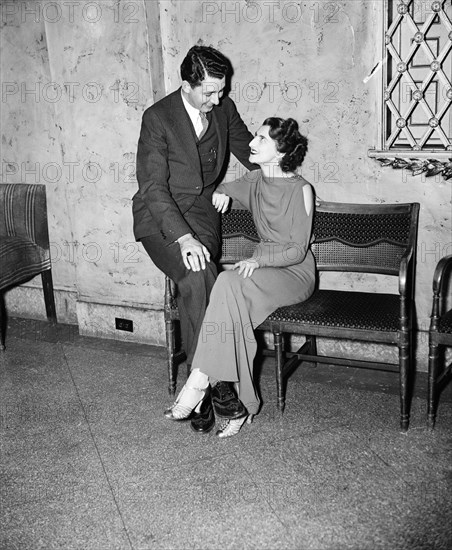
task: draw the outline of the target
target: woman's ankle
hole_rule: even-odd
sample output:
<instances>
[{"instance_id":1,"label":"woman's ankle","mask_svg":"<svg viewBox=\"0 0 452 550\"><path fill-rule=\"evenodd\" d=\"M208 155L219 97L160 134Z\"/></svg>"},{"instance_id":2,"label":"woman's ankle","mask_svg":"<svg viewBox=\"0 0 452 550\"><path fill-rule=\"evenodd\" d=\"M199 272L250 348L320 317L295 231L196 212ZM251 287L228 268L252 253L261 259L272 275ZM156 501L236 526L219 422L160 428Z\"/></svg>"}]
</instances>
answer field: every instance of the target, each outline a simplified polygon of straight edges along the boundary
<instances>
[{"instance_id":1,"label":"woman's ankle","mask_svg":"<svg viewBox=\"0 0 452 550\"><path fill-rule=\"evenodd\" d=\"M192 368L190 375L186 383L187 387L190 387L202 390L208 387L210 381L208 376L201 372L199 368Z\"/></svg>"}]
</instances>

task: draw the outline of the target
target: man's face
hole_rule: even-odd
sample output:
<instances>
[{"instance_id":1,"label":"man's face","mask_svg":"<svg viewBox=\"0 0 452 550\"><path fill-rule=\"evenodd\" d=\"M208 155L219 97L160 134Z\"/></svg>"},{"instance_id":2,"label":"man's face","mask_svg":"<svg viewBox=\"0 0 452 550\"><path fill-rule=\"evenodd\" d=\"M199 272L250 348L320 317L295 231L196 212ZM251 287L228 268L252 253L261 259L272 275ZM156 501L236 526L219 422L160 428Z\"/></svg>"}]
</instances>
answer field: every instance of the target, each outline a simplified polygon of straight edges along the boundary
<instances>
[{"instance_id":1,"label":"man's face","mask_svg":"<svg viewBox=\"0 0 452 550\"><path fill-rule=\"evenodd\" d=\"M219 104L224 92L226 77L219 79L207 76L201 83L200 85L193 88L190 85L187 81L182 81L182 90L187 101L195 108L202 112L206 113L212 110L214 106Z\"/></svg>"}]
</instances>

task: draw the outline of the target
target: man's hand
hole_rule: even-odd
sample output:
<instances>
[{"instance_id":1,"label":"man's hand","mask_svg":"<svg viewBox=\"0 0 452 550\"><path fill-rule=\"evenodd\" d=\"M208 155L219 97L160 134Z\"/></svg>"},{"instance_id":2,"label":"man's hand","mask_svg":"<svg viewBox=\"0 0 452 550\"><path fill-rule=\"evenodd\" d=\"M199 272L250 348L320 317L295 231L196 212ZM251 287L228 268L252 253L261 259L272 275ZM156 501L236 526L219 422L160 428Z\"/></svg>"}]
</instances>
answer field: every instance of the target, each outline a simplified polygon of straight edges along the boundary
<instances>
[{"instance_id":1,"label":"man's hand","mask_svg":"<svg viewBox=\"0 0 452 550\"><path fill-rule=\"evenodd\" d=\"M185 234L177 240L180 246L180 250L185 267L194 271L204 270L206 267L206 261L210 263L210 254L207 248L190 234Z\"/></svg>"},{"instance_id":2,"label":"man's hand","mask_svg":"<svg viewBox=\"0 0 452 550\"><path fill-rule=\"evenodd\" d=\"M230 198L228 195L221 193L214 192L212 196L212 203L216 209L219 213L225 213L227 209L229 204Z\"/></svg>"},{"instance_id":3,"label":"man's hand","mask_svg":"<svg viewBox=\"0 0 452 550\"><path fill-rule=\"evenodd\" d=\"M240 261L233 265L233 269L239 269L238 273L240 276L243 272L243 278L251 277L255 269L260 267L258 262L254 259L249 259Z\"/></svg>"}]
</instances>

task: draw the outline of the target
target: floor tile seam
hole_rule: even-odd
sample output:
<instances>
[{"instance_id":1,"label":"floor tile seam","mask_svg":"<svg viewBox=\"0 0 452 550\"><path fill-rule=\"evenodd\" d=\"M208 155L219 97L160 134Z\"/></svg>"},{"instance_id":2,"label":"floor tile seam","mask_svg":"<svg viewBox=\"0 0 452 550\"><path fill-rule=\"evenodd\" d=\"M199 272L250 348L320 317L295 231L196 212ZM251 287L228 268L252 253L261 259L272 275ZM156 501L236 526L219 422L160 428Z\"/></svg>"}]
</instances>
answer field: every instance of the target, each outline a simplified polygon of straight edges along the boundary
<instances>
[{"instance_id":1,"label":"floor tile seam","mask_svg":"<svg viewBox=\"0 0 452 550\"><path fill-rule=\"evenodd\" d=\"M271 491L267 491L264 499L268 507L272 514L283 529L285 534L286 542L293 545L295 549L297 546L297 533L293 533L290 527L286 525L283 519L278 512L275 506L272 502L271 495ZM247 473L247 474L254 484L258 483L254 478L254 476L249 471L247 467L239 457L243 470Z\"/></svg>"},{"instance_id":2,"label":"floor tile seam","mask_svg":"<svg viewBox=\"0 0 452 550\"><path fill-rule=\"evenodd\" d=\"M356 439L358 441L376 458L381 462L383 463L385 467L391 468L391 465L387 462L385 461L383 457L378 454L372 447L369 442L370 440L366 441L365 439L366 435L367 434L361 435L354 430L352 425L350 428L350 432Z\"/></svg>"},{"instance_id":3,"label":"floor tile seam","mask_svg":"<svg viewBox=\"0 0 452 550\"><path fill-rule=\"evenodd\" d=\"M111 351L123 355L127 355L139 357L153 358L157 356L158 359L164 362L166 358L164 352L154 346L150 345L151 349L150 350L144 349L139 350L112 349L114 344L109 345L107 342L111 340L101 339L97 346L95 342L75 341L65 338L48 339L36 338L36 336L27 338L12 334L7 337L18 342L21 341L36 342L37 340L41 343L47 345L57 345L68 346L69 348L88 349L94 349L104 351ZM145 344L138 344L138 346L148 346ZM117 346L121 346L120 342Z\"/></svg>"},{"instance_id":4,"label":"floor tile seam","mask_svg":"<svg viewBox=\"0 0 452 550\"><path fill-rule=\"evenodd\" d=\"M298 474L298 470L296 465L285 461L284 464L288 474L292 474L296 476ZM330 429L326 428L325 429L317 430L313 432L306 434L307 436L311 436L315 434L320 434L328 431ZM303 436L293 436L289 438L279 441L282 443L292 440L298 439ZM257 483L261 480L255 478L252 473L248 473L253 482L253 483ZM350 431L348 425L344 424L340 426L343 427L348 431ZM251 460L253 456L253 453L251 451L248 453ZM242 467L247 468L242 462Z\"/></svg>"},{"instance_id":5,"label":"floor tile seam","mask_svg":"<svg viewBox=\"0 0 452 550\"><path fill-rule=\"evenodd\" d=\"M330 388L362 393L366 393L397 397L399 396L398 387L390 385L387 390L375 386L371 388L367 387L363 387L360 385L347 385L349 381L330 381L307 380L305 381L297 381L295 382L303 386L306 384L324 388ZM427 398L423 394L427 391L423 386L419 392L422 390L422 394L415 395L414 389L413 392L412 399L423 401Z\"/></svg>"},{"instance_id":6,"label":"floor tile seam","mask_svg":"<svg viewBox=\"0 0 452 550\"><path fill-rule=\"evenodd\" d=\"M134 548L127 526L117 499L114 492L112 484L98 446L82 400L80 394L78 387L76 383L65 352L63 345L60 345L61 350L64 361L76 393L78 399L83 412L83 414L93 444L102 470L109 489L114 506L115 507L121 522L123 530L131 550L135 549Z\"/></svg>"},{"instance_id":7,"label":"floor tile seam","mask_svg":"<svg viewBox=\"0 0 452 550\"><path fill-rule=\"evenodd\" d=\"M396 479L402 480L405 485L409 485L409 481L398 475L391 465L385 462L383 458L380 456L355 433L351 428L350 424L341 424L340 427L345 429L349 434L356 438L359 443L362 450L368 453L376 458L378 462L383 462L385 469L389 468L392 476ZM298 472L296 466L289 463L285 461L285 467L288 473L293 472L294 476ZM305 435L310 436L321 434L330 431L329 427L324 429L316 430ZM280 440L281 444L293 440L300 439L301 435L295 435L283 440ZM257 483L259 480L252 474L248 472L253 482ZM247 468L242 462L242 467ZM252 452L248 453L252 458Z\"/></svg>"},{"instance_id":8,"label":"floor tile seam","mask_svg":"<svg viewBox=\"0 0 452 550\"><path fill-rule=\"evenodd\" d=\"M146 350L146 352L139 350L135 350L113 349L114 344L111 345L105 344L105 340L101 340L105 345L97 345L93 342L56 342L64 346L68 346L69 350L74 348L86 350L95 350L103 352L107 352L136 357L161 360L162 364L166 359L163 353L157 350Z\"/></svg>"},{"instance_id":9,"label":"floor tile seam","mask_svg":"<svg viewBox=\"0 0 452 550\"><path fill-rule=\"evenodd\" d=\"M406 479L403 475L396 471L393 465L386 461L384 457L379 454L370 444L365 445L371 455L375 457L377 461L383 464L385 470L388 470L393 478L402 482L407 489L410 485L410 481ZM352 430L351 431L356 438L364 444L363 438ZM407 436L404 432L400 434Z\"/></svg>"},{"instance_id":10,"label":"floor tile seam","mask_svg":"<svg viewBox=\"0 0 452 550\"><path fill-rule=\"evenodd\" d=\"M53 354L58 362L58 371L62 373L62 379L58 380L59 388L67 388L70 394L68 399L67 396L62 402L58 393L54 399L45 402L42 406L35 403L37 392L42 390L40 387L33 386L32 391L27 393L26 397L21 397L19 401L14 400L14 405L17 405L19 414L27 414L34 416L41 414L46 415L52 414L52 421L55 420L55 426L59 425L61 418L56 414L54 420L52 408L64 404L68 408L60 409L65 413L72 411L72 407L76 407L81 410L82 416L86 424L86 413L74 380L68 365L67 358L61 345L57 343L51 343L58 351ZM40 433L48 431L48 427L37 422L36 417L32 424L36 424L33 433ZM6 399L16 398L15 387L7 388L4 392ZM22 425L20 429L28 433L28 429ZM1 426L0 431L3 431L3 426ZM29 408L22 408L27 406L29 404ZM6 407L10 404L6 402Z\"/></svg>"},{"instance_id":11,"label":"floor tile seam","mask_svg":"<svg viewBox=\"0 0 452 550\"><path fill-rule=\"evenodd\" d=\"M274 507L270 502L269 506L271 509L273 514L278 522L282 527L284 529L287 541L290 544L292 544L294 549L303 550L300 546L300 540L299 525L292 527L284 522L284 518L280 517L281 514ZM308 548L305 549L308 550Z\"/></svg>"},{"instance_id":12,"label":"floor tile seam","mask_svg":"<svg viewBox=\"0 0 452 550\"><path fill-rule=\"evenodd\" d=\"M268 496L264 496L264 501L268 507L270 513L281 526L283 528L285 540L280 542L283 542L294 545L293 547L296 548L296 537L292 535L291 531L285 524L276 510L274 505L272 504L270 492L263 492ZM249 470L246 462L241 459L239 455L235 452L230 454L235 457L235 460L240 464L241 468L245 473L252 485L258 486L259 482L262 483L262 480L256 480Z\"/></svg>"},{"instance_id":13,"label":"floor tile seam","mask_svg":"<svg viewBox=\"0 0 452 550\"><path fill-rule=\"evenodd\" d=\"M332 425L321 428L315 429L312 431L307 432L295 435L291 435L287 437L283 437L282 439L273 439L272 441L276 443L280 442L281 443L298 438L305 436L311 436L320 434L326 432L330 431L333 429L341 428L350 429L350 423L340 423L336 425ZM257 435L261 440L264 444L267 440L265 434L257 433Z\"/></svg>"},{"instance_id":14,"label":"floor tile seam","mask_svg":"<svg viewBox=\"0 0 452 550\"><path fill-rule=\"evenodd\" d=\"M179 461L177 466L162 466L159 470L159 472L176 471L180 471L181 468L193 465L198 465L203 463L207 463L218 460L222 460L226 457L237 457L235 452L231 451L230 453L224 453L212 455L207 457L198 458L191 460L183 461Z\"/></svg>"}]
</instances>

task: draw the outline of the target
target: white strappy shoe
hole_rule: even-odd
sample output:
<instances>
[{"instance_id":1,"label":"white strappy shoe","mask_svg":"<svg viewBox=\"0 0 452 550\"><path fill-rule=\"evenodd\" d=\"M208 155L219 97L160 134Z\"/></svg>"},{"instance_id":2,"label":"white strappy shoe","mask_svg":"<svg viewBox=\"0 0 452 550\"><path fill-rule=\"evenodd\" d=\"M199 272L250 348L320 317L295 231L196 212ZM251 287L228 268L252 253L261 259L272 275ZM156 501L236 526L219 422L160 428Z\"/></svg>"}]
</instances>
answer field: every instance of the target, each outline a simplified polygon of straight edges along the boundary
<instances>
[{"instance_id":1,"label":"white strappy shoe","mask_svg":"<svg viewBox=\"0 0 452 550\"><path fill-rule=\"evenodd\" d=\"M168 409L164 411L164 416L172 420L182 420L188 418L193 411L198 412L207 390L208 384L209 384L207 375L200 372L199 369L194 369L176 399L175 403Z\"/></svg>"},{"instance_id":2,"label":"white strappy shoe","mask_svg":"<svg viewBox=\"0 0 452 550\"><path fill-rule=\"evenodd\" d=\"M172 420L182 420L188 418L194 409L195 410L200 406L206 393L206 389L195 388L185 385L184 385L175 402L171 408L164 411L164 416Z\"/></svg>"}]
</instances>

